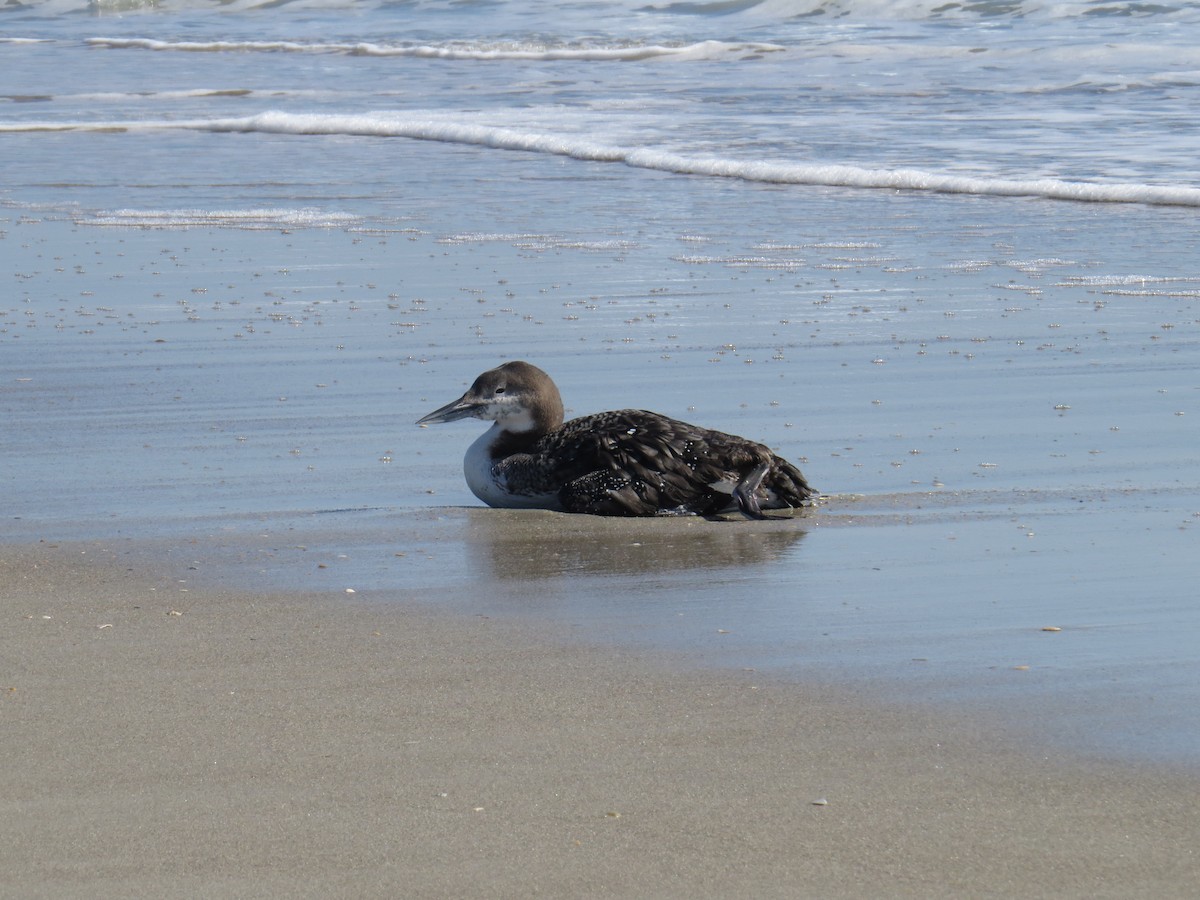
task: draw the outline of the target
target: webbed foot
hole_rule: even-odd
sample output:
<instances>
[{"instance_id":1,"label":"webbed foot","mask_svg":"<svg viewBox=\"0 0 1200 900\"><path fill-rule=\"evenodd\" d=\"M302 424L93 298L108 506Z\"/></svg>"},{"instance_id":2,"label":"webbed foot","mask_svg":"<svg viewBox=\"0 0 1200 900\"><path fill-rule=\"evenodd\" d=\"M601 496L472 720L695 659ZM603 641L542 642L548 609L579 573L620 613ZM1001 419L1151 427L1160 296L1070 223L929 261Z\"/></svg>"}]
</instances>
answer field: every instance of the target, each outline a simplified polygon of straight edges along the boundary
<instances>
[{"instance_id":1,"label":"webbed foot","mask_svg":"<svg viewBox=\"0 0 1200 900\"><path fill-rule=\"evenodd\" d=\"M770 466L770 462L763 462L744 475L732 492L734 498L741 512L749 518L760 519L766 518L761 509L756 495Z\"/></svg>"}]
</instances>

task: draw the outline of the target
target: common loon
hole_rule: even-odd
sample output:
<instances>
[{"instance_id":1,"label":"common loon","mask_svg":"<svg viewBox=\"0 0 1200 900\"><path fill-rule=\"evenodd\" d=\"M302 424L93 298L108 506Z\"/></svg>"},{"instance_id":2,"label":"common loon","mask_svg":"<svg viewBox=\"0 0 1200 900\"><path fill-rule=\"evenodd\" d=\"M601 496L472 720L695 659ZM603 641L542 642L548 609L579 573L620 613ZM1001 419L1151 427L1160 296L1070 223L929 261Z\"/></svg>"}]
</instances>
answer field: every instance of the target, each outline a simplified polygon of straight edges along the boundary
<instances>
[{"instance_id":1,"label":"common loon","mask_svg":"<svg viewBox=\"0 0 1200 900\"><path fill-rule=\"evenodd\" d=\"M736 508L750 518L765 518L762 509L797 508L816 495L799 470L763 445L741 437L698 427L652 412L628 409L585 416L563 423L563 404L557 387L544 371L524 361L511 361L481 374L462 397L417 420L418 425L442 423L469 417L492 420L495 424L470 446L463 468L469 487L478 498L493 507L535 508L613 516L642 516L680 514L712 515Z\"/></svg>"}]
</instances>

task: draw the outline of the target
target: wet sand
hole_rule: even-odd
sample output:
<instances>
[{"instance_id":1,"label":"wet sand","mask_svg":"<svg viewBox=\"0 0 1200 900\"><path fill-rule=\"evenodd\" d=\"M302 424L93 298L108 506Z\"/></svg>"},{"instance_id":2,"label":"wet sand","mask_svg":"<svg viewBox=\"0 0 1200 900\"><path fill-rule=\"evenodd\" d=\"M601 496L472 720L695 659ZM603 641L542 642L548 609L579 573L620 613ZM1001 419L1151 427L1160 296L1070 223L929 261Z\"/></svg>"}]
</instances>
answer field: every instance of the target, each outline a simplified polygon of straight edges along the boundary
<instances>
[{"instance_id":1,"label":"wet sand","mask_svg":"<svg viewBox=\"0 0 1200 900\"><path fill-rule=\"evenodd\" d=\"M230 585L231 576L255 584L257 561L249 541L242 562L211 540L113 541L0 546L0 613L3 617L3 770L0 798L0 882L13 897L382 896L846 897L921 896L1186 897L1200 880L1200 817L1195 776L1141 763L1104 764L1032 749L970 716L880 704L850 691L779 681L753 671L699 669L681 656L578 642L568 625L435 611L415 592L380 598L327 588L281 594ZM196 576L220 564L222 580Z\"/></svg>"},{"instance_id":2,"label":"wet sand","mask_svg":"<svg viewBox=\"0 0 1200 900\"><path fill-rule=\"evenodd\" d=\"M805 198L804 232L762 251L771 222L725 232L719 210L608 252L501 236L379 230L109 229L59 220L14 219L0 249L21 290L0 312L4 485L0 537L1 693L0 882L12 896L747 896L1192 896L1197 878L1195 525L1195 257L1188 238L1129 246L1113 236L1147 227L1148 213L1058 208L1031 223L1026 205L988 205L997 221L979 230L968 207L935 197L849 218L835 201L817 221ZM475 428L416 429L412 421L456 396L480 369L521 355L550 369L576 413L634 404L770 442L836 500L799 522L611 521L478 509L462 482L460 460ZM801 245L813 259L777 281L775 263L740 264ZM942 241L904 223L905 209L937 224ZM845 247L879 246L879 261L844 261ZM582 225L567 237L625 235Z\"/></svg>"}]
</instances>

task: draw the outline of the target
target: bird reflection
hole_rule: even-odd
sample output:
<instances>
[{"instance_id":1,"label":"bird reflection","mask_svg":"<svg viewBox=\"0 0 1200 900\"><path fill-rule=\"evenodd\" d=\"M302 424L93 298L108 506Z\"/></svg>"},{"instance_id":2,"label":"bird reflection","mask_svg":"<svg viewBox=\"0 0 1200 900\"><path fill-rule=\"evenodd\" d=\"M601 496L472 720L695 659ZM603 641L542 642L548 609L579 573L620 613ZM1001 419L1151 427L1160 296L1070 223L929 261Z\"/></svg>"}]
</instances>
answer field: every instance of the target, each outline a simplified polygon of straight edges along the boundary
<instances>
[{"instance_id":1,"label":"bird reflection","mask_svg":"<svg viewBox=\"0 0 1200 900\"><path fill-rule=\"evenodd\" d=\"M474 575L501 580L552 578L575 574L608 576L656 575L693 570L712 570L754 566L782 559L805 535L801 516L763 522L720 523L697 517L626 519L563 515L549 512L470 509L468 521L467 562Z\"/></svg>"}]
</instances>

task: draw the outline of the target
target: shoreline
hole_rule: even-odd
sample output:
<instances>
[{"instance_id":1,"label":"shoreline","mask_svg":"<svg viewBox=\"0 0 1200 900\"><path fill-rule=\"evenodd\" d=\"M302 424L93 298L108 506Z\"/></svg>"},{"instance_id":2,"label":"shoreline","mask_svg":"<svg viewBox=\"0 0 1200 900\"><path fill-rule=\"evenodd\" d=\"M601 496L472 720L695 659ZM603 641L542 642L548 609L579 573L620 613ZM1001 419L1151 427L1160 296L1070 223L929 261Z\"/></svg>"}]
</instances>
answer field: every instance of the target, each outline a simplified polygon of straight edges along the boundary
<instances>
[{"instance_id":1,"label":"shoreline","mask_svg":"<svg viewBox=\"0 0 1200 900\"><path fill-rule=\"evenodd\" d=\"M1118 507L1128 540L1135 540L1140 504L1187 503L1188 493L1148 491L954 491L828 496L818 508L761 522L676 518L624 519L460 506L417 508L385 507L279 511L237 516L142 519L102 540L98 525L42 523L39 542L0 529L0 549L91 553L141 572L179 571L176 589L273 597L313 596L442 616L490 617L527 631L549 630L575 645L673 659L675 667L711 672L757 670L760 678L854 693L888 708L924 709L963 716L1047 753L1103 762L1157 765L1189 774L1200 767L1192 709L1196 667L1188 636L1170 609L1100 608L1079 585L1064 556L1108 524ZM992 601L953 590L1007 559L1027 570L1024 590L991 591ZM1014 520L1037 532L1039 547L1005 549ZM1074 503L1072 530L1061 530L1065 495ZM1183 578L1188 567L1181 556L1175 568Z\"/></svg>"},{"instance_id":2,"label":"shoreline","mask_svg":"<svg viewBox=\"0 0 1200 900\"><path fill-rule=\"evenodd\" d=\"M9 889L24 896L330 895L485 896L645 896L695 896L896 895L1187 896L1200 876L1196 777L1153 765L1101 763L1023 750L976 718L877 704L851 690L782 682L758 672L705 670L647 650L580 645L563 624L533 624L323 592L272 593L190 583L189 562L96 544L0 548L7 671L3 711L9 758L4 774L0 870Z\"/></svg>"}]
</instances>

